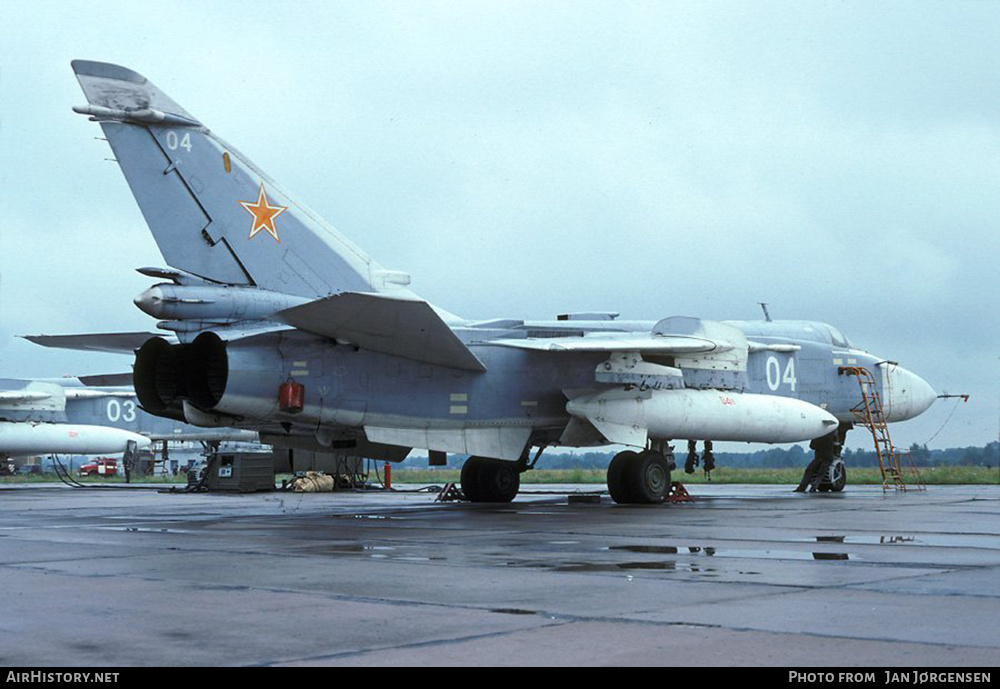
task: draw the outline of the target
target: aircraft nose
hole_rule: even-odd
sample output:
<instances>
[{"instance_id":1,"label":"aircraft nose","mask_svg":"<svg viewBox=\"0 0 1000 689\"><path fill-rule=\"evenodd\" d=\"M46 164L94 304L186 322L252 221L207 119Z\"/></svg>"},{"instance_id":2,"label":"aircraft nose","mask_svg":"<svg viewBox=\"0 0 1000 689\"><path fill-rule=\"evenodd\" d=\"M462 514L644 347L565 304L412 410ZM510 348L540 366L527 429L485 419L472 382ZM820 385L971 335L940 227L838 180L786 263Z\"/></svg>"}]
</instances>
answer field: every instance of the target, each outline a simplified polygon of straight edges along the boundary
<instances>
[{"instance_id":1,"label":"aircraft nose","mask_svg":"<svg viewBox=\"0 0 1000 689\"><path fill-rule=\"evenodd\" d=\"M937 395L933 388L923 379L907 369L891 363L880 364L883 372L883 395L886 419L890 421L902 421L916 417L928 409L936 399Z\"/></svg>"}]
</instances>

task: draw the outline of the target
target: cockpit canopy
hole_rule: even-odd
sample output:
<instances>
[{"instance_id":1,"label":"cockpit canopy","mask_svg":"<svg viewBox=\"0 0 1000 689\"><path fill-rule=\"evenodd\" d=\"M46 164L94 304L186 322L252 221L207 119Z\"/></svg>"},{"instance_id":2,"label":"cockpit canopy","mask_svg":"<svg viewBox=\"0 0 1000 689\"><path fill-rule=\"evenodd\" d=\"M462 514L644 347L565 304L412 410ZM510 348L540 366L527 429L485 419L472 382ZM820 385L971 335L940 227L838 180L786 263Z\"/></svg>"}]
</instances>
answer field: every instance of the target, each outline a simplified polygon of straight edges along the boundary
<instances>
[{"instance_id":1,"label":"cockpit canopy","mask_svg":"<svg viewBox=\"0 0 1000 689\"><path fill-rule=\"evenodd\" d=\"M852 348L851 344L843 334L838 329L831 325L822 323L817 323L816 325L827 329L831 338L831 343L835 346L847 348Z\"/></svg>"},{"instance_id":2,"label":"cockpit canopy","mask_svg":"<svg viewBox=\"0 0 1000 689\"><path fill-rule=\"evenodd\" d=\"M813 321L726 321L727 324L734 326L744 331L747 336L753 338L761 338L818 342L844 348L854 348L850 341L846 338L840 330L829 324Z\"/></svg>"}]
</instances>

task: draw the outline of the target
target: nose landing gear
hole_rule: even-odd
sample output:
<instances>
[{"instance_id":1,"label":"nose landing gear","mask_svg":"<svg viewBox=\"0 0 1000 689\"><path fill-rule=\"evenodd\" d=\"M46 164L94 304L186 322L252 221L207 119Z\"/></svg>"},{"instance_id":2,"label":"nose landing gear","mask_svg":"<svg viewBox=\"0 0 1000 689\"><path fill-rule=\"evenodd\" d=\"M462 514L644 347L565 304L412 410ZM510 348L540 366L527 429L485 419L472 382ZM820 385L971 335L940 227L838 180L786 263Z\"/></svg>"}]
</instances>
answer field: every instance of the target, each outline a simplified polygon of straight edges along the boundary
<instances>
[{"instance_id":1,"label":"nose landing gear","mask_svg":"<svg viewBox=\"0 0 1000 689\"><path fill-rule=\"evenodd\" d=\"M801 481L795 492L842 492L847 482L847 475L846 466L841 457L841 453L848 427L843 426L827 435L813 440L810 444L810 448L814 450L814 458L806 468Z\"/></svg>"},{"instance_id":2,"label":"nose landing gear","mask_svg":"<svg viewBox=\"0 0 1000 689\"><path fill-rule=\"evenodd\" d=\"M842 492L847 482L847 473L846 466L843 460L838 457L831 464L818 486L819 492Z\"/></svg>"}]
</instances>

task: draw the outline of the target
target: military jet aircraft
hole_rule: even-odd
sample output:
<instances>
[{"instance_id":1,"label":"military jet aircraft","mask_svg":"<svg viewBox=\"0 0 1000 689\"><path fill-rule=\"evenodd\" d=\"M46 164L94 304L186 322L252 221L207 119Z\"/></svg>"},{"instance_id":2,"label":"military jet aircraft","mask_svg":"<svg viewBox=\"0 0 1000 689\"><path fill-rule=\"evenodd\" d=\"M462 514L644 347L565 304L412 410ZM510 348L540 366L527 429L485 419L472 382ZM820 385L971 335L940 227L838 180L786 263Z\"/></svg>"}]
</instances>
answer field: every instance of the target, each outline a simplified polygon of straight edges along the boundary
<instances>
[{"instance_id":1,"label":"military jet aircraft","mask_svg":"<svg viewBox=\"0 0 1000 689\"><path fill-rule=\"evenodd\" d=\"M153 441L184 441L256 440L256 435L250 431L234 429L204 429L151 415L142 410L131 386L131 374L38 380L0 379L0 460L27 456L57 454L81 455L94 454L122 454L149 449Z\"/></svg>"},{"instance_id":2,"label":"military jet aircraft","mask_svg":"<svg viewBox=\"0 0 1000 689\"><path fill-rule=\"evenodd\" d=\"M906 420L923 412L936 398L930 386L912 372L856 348L835 328L815 321L713 321L681 316L648 321L621 321L614 312L565 313L547 321L463 318L430 304L411 291L408 274L384 268L141 75L118 65L78 60L71 63L88 103L73 109L99 122L169 268L140 268L141 273L160 280L135 300L170 336L143 335L135 357L134 382L143 410L205 426L222 425L259 429L265 442L321 450L332 448L375 459L402 459L411 448L471 455L462 468L462 490L472 501L509 501L517 494L520 476L547 446L625 445L608 466L611 497L623 503L660 502L671 488L672 439L782 443L843 437L860 394L857 379L842 374L842 365L868 367L883 390L888 421ZM49 345L132 348L135 334L49 337Z\"/></svg>"},{"instance_id":3,"label":"military jet aircraft","mask_svg":"<svg viewBox=\"0 0 1000 689\"><path fill-rule=\"evenodd\" d=\"M134 421L139 413L134 393L130 391L89 389L81 387L66 387L56 382L0 379L0 459L43 454L91 454L124 453L129 449L147 449L150 445L150 439L129 429L114 426ZM106 405L106 413L95 418L89 411L99 400Z\"/></svg>"}]
</instances>

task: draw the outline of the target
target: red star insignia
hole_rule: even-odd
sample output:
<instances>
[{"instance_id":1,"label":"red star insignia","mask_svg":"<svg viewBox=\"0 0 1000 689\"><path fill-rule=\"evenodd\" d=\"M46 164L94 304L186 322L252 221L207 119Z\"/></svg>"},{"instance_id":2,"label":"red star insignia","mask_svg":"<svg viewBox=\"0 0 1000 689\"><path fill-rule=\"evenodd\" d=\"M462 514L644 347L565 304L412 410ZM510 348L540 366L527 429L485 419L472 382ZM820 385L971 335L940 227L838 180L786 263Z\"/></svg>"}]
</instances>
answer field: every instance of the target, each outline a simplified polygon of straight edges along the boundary
<instances>
[{"instance_id":1,"label":"red star insignia","mask_svg":"<svg viewBox=\"0 0 1000 689\"><path fill-rule=\"evenodd\" d=\"M249 235L251 239L263 230L273 237L276 241L280 242L274 222L277 217L287 209L287 207L269 204L262 181L260 185L258 198L256 202L246 201L237 201L245 210L253 216L253 220Z\"/></svg>"}]
</instances>

